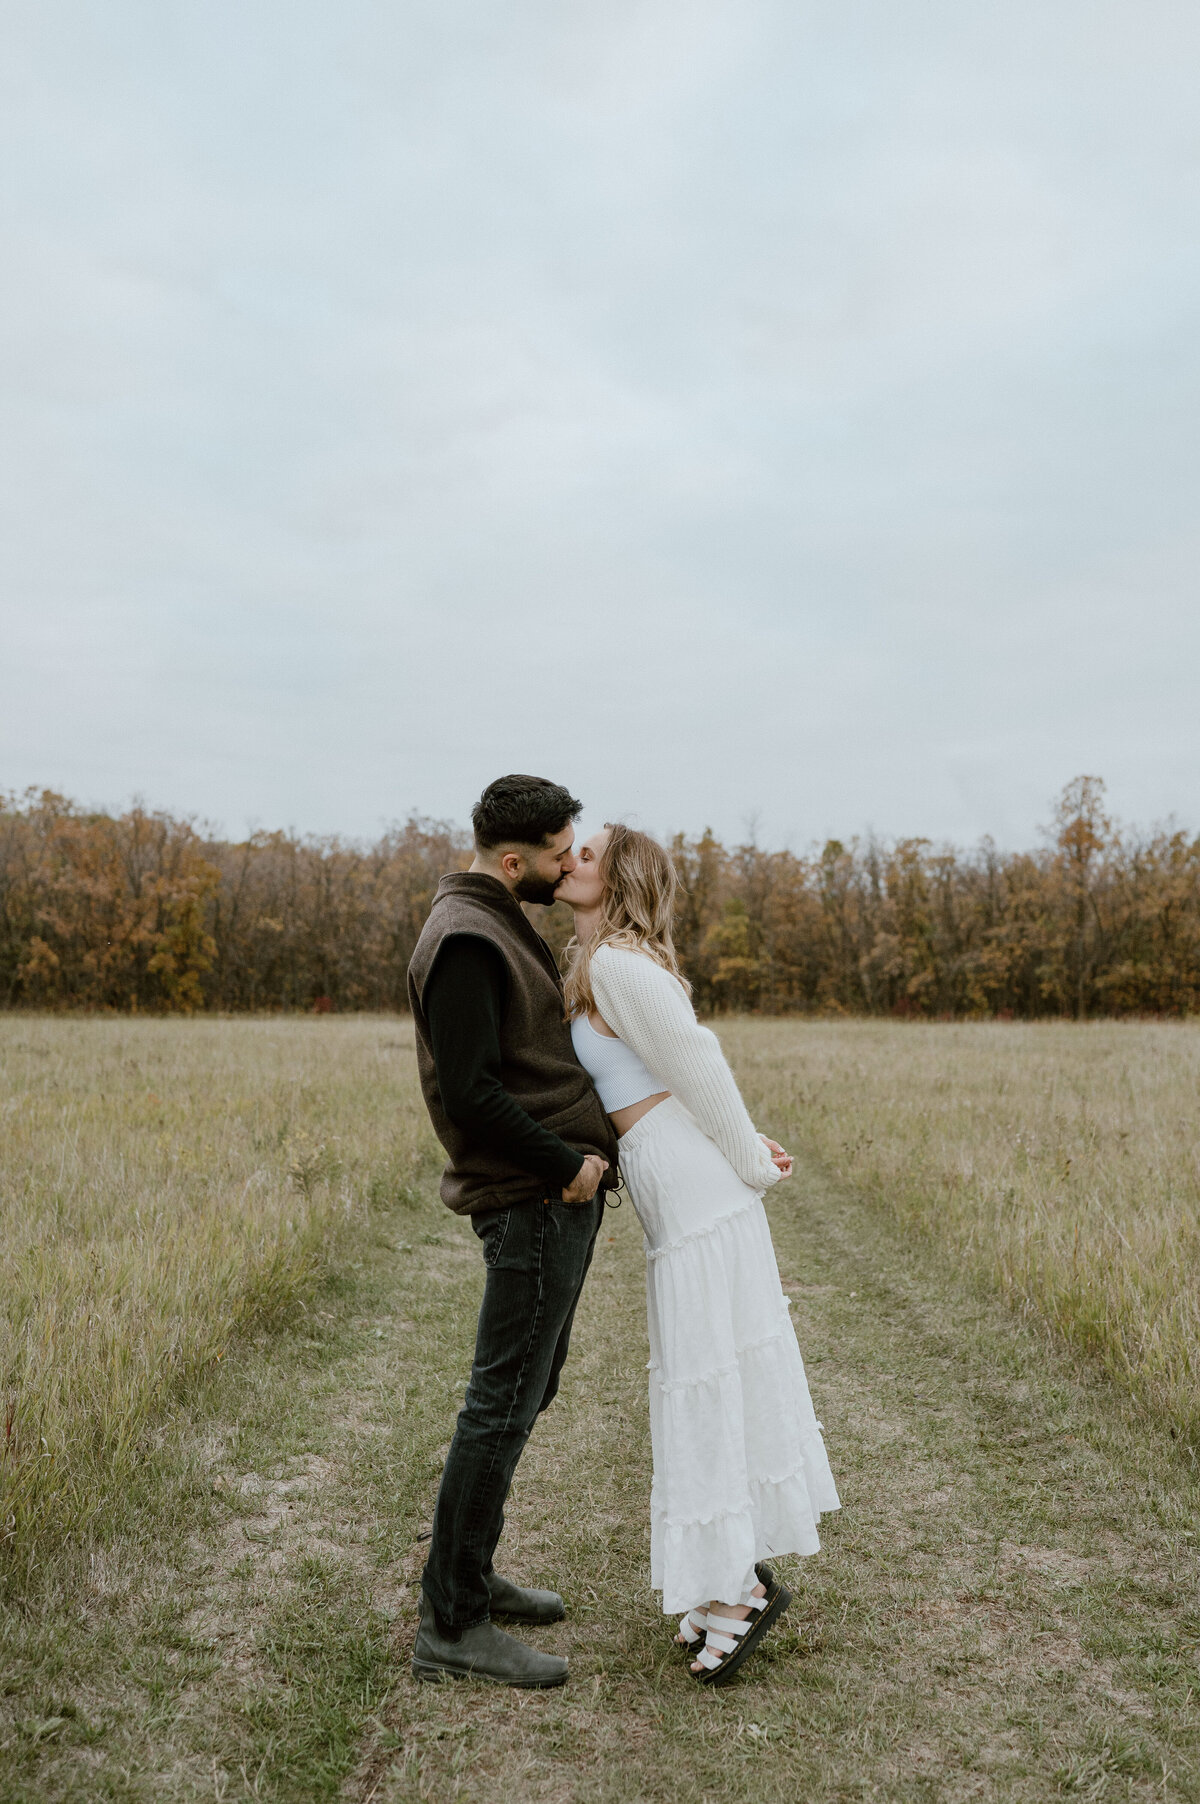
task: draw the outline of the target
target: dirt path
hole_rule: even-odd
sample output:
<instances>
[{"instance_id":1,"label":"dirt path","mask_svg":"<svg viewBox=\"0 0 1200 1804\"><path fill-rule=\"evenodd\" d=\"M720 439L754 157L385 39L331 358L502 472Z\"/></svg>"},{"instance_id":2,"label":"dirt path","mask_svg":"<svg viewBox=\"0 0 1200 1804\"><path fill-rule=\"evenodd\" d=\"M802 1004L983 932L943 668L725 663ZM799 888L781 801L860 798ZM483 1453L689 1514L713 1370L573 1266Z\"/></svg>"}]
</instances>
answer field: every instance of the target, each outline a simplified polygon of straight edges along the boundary
<instances>
[{"instance_id":1,"label":"dirt path","mask_svg":"<svg viewBox=\"0 0 1200 1804\"><path fill-rule=\"evenodd\" d=\"M1190 1462L1103 1385L1082 1380L1038 1335L974 1294L810 1167L771 1202L777 1245L845 1505L816 1560L790 1563L798 1598L786 1628L735 1687L701 1694L678 1661L646 1583L648 1457L640 1235L628 1207L607 1218L562 1397L540 1427L520 1468L503 1549L512 1575L561 1586L571 1618L538 1639L571 1656L572 1680L560 1693L518 1695L478 1685L415 1686L407 1674L424 1528L468 1361L481 1270L473 1236L429 1202L392 1216L354 1281L316 1307L301 1330L257 1354L220 1429L180 1454L180 1542L151 1568L115 1550L74 1633L30 1626L0 1736L3 1799L333 1798L387 1804L416 1799L651 1800L995 1800L1200 1798L1200 1600L1195 1488Z\"/></svg>"}]
</instances>

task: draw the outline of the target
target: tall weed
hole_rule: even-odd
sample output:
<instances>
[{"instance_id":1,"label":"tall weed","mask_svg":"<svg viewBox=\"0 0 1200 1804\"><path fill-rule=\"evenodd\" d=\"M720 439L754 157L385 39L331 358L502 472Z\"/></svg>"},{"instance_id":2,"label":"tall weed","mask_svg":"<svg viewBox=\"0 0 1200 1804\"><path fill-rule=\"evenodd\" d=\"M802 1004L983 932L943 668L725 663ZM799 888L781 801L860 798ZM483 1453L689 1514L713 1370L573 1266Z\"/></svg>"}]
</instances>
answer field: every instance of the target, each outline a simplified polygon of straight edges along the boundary
<instances>
[{"instance_id":1,"label":"tall weed","mask_svg":"<svg viewBox=\"0 0 1200 1804\"><path fill-rule=\"evenodd\" d=\"M431 1153L411 1055L411 1028L392 1021L53 1020L11 1017L0 1021L0 1574L17 1575L64 1537L119 1522L123 1495L150 1454L153 1427L236 1348L239 1337L295 1309L362 1230L369 1205Z\"/></svg>"},{"instance_id":2,"label":"tall weed","mask_svg":"<svg viewBox=\"0 0 1200 1804\"><path fill-rule=\"evenodd\" d=\"M720 1029L766 1129L811 1145L836 1173L996 1283L1016 1302L1034 1311L1169 1421L1175 1431L1200 1444L1200 1204L1200 1026L1193 1024L1049 1024L753 1023L741 1019Z\"/></svg>"}]
</instances>

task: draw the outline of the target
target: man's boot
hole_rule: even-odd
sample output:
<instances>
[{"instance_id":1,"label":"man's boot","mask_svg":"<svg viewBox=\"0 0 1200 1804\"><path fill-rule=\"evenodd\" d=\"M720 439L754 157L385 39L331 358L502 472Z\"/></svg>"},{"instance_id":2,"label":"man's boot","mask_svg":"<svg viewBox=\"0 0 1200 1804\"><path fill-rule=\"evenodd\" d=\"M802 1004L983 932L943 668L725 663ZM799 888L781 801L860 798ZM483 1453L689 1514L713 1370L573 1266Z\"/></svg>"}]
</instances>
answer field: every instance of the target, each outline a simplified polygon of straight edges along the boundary
<instances>
[{"instance_id":1,"label":"man's boot","mask_svg":"<svg viewBox=\"0 0 1200 1804\"><path fill-rule=\"evenodd\" d=\"M412 1672L419 1680L438 1681L445 1676L460 1677L471 1676L519 1688L550 1688L564 1683L569 1673L566 1659L534 1650L489 1621L463 1630L454 1642L439 1634L434 1613L422 1597L421 1618L413 1651Z\"/></svg>"},{"instance_id":2,"label":"man's boot","mask_svg":"<svg viewBox=\"0 0 1200 1804\"><path fill-rule=\"evenodd\" d=\"M492 1618L501 1617L524 1622L544 1624L564 1619L566 1613L562 1596L552 1591L522 1587L493 1571L486 1575Z\"/></svg>"}]
</instances>

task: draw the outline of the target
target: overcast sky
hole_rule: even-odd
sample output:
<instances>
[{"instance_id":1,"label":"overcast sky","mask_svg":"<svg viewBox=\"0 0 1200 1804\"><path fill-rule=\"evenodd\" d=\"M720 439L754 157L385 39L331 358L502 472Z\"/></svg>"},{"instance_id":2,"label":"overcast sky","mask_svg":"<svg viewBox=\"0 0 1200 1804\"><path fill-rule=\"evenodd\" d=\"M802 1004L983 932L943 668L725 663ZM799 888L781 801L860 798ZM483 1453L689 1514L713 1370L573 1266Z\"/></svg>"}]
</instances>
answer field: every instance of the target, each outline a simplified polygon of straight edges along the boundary
<instances>
[{"instance_id":1,"label":"overcast sky","mask_svg":"<svg viewBox=\"0 0 1200 1804\"><path fill-rule=\"evenodd\" d=\"M1026 844L1074 773L1101 773L1124 819L1200 821L1200 412L1200 10L1183 0L321 0L6 0L0 78L3 237L0 378L0 789L48 784L92 804L145 799L241 833L250 824L369 835L412 809L461 821L490 777L521 768L567 781L597 817L791 843L864 830Z\"/></svg>"}]
</instances>

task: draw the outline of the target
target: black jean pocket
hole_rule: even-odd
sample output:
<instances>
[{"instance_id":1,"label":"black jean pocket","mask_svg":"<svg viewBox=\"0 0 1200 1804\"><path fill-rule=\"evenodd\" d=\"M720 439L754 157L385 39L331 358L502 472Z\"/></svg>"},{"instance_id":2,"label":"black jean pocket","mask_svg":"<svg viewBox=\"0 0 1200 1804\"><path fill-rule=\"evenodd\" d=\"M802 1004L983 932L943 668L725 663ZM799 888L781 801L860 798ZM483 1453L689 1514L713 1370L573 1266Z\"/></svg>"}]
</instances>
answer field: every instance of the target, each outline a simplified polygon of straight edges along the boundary
<instances>
[{"instance_id":1,"label":"black jean pocket","mask_svg":"<svg viewBox=\"0 0 1200 1804\"><path fill-rule=\"evenodd\" d=\"M494 1268L502 1251L512 1212L510 1208L477 1212L471 1216L472 1227L482 1243L484 1263L488 1269Z\"/></svg>"}]
</instances>

